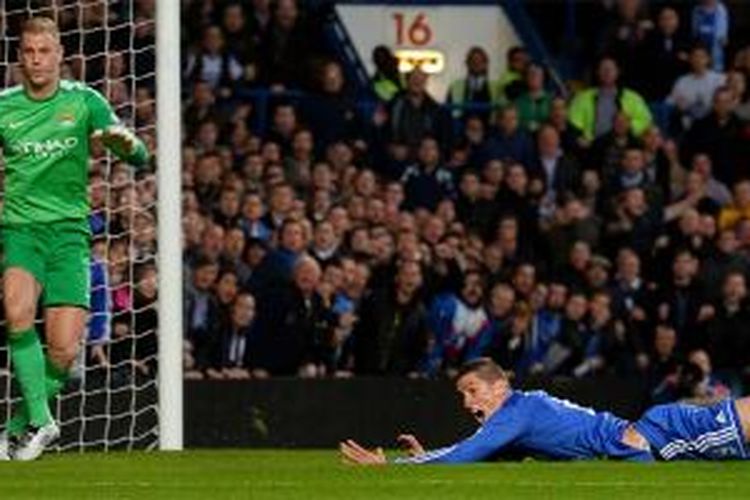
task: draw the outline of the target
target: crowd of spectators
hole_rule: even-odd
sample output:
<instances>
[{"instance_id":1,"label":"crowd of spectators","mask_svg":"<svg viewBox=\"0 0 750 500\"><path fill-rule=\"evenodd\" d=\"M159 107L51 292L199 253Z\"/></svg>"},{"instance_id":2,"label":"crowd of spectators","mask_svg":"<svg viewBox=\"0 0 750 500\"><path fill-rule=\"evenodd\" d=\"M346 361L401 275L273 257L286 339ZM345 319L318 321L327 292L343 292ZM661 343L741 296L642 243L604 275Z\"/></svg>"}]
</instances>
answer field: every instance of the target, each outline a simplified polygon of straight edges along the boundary
<instances>
[{"instance_id":1,"label":"crowd of spectators","mask_svg":"<svg viewBox=\"0 0 750 500\"><path fill-rule=\"evenodd\" d=\"M474 46L466 56L466 75L452 83L446 96L429 95L429 76L419 70L400 75L392 53L384 46L373 52L372 102L361 106L340 62L326 51L319 14L296 0L184 1L183 198L185 294L185 373L188 378L235 379L275 376L332 377L391 375L417 378L450 376L462 362L480 355L492 356L520 380L533 375L585 377L609 374L642 382L655 402L686 396L715 397L741 393L750 375L750 308L746 298L750 267L750 101L746 81L750 73L750 48L727 51L732 12L718 0L702 0L672 8L657 1L619 0L602 29L600 50L585 61L591 82L560 88L522 46L509 49L505 73L491 67L485 49ZM127 165L97 161L92 168L93 293L88 355L95 367L123 367L121 376L154 375L156 350L155 181L152 168L134 174ZM59 2L67 52L65 75L95 84L153 149L154 145L153 0L136 0L132 4ZM258 106L257 93L265 93L271 106ZM16 79L11 67L2 78Z\"/></svg>"},{"instance_id":2,"label":"crowd of spectators","mask_svg":"<svg viewBox=\"0 0 750 500\"><path fill-rule=\"evenodd\" d=\"M355 106L340 63L299 40L314 31L296 0L254 0L250 6L232 2L187 2L202 13L189 41L185 69L183 175L186 288L185 323L185 366L187 377L222 379L283 375L346 377L357 374L432 377L448 376L464 361L483 354L494 358L521 379L536 374L587 377L605 373L643 381L656 402L684 395L720 396L740 393L750 373L750 309L746 300L750 253L750 101L745 82L750 73L750 50L725 51L731 14L719 0L696 1L686 19L681 10L636 0L623 0L605 30L605 50L590 62L592 82L571 92L552 87L545 69L520 46L508 51L508 72L496 75L481 46L467 53L465 77L451 84L448 96L431 96L427 90L429 76L419 70L399 76L389 50L380 46L373 55L377 70L372 82L378 101L372 113ZM242 88L261 88L273 91L268 130L258 132L255 106L240 96ZM291 89L305 91L305 98L288 97Z\"/></svg>"}]
</instances>

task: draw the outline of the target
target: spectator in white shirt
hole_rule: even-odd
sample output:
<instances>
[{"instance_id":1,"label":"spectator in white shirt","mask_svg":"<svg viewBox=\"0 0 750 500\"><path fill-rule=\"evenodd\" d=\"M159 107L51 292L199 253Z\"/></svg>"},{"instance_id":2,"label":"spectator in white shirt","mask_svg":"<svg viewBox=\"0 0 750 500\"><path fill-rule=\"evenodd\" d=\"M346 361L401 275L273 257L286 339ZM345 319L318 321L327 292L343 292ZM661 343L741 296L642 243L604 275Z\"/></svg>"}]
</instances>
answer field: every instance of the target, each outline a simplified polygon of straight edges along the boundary
<instances>
[{"instance_id":1,"label":"spectator in white shirt","mask_svg":"<svg viewBox=\"0 0 750 500\"><path fill-rule=\"evenodd\" d=\"M667 99L668 103L676 106L681 115L683 126L687 129L695 121L704 117L710 113L714 92L725 83L726 78L724 74L716 72L710 69L710 56L706 46L697 43L691 50L689 58L691 69L690 73L684 75L675 82L671 93Z\"/></svg>"}]
</instances>

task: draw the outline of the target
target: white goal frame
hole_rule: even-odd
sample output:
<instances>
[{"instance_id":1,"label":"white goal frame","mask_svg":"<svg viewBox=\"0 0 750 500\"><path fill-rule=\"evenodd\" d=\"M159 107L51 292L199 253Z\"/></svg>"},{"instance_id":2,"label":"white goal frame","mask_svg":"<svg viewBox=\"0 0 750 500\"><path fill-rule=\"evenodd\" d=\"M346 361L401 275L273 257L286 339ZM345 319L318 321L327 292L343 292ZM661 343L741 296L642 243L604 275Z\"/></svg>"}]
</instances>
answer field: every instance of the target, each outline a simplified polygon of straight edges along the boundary
<instances>
[{"instance_id":1,"label":"white goal frame","mask_svg":"<svg viewBox=\"0 0 750 500\"><path fill-rule=\"evenodd\" d=\"M180 36L181 0L158 0L156 8L156 93L157 175L158 197L157 203L158 279L158 380L159 450L183 450L183 393L182 356L183 344L182 311L183 305L181 202L181 130L182 126L181 101Z\"/></svg>"}]
</instances>

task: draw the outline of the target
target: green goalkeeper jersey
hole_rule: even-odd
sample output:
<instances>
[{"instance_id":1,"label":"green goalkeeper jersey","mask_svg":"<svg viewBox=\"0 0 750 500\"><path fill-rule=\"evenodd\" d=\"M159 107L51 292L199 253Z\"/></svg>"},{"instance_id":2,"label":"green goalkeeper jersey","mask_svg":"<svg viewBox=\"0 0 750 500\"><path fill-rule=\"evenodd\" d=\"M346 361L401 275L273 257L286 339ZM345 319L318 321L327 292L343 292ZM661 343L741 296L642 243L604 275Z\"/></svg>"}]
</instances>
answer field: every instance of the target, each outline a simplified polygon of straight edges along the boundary
<instances>
[{"instance_id":1,"label":"green goalkeeper jersey","mask_svg":"<svg viewBox=\"0 0 750 500\"><path fill-rule=\"evenodd\" d=\"M105 98L100 93L80 82L61 80L56 93L43 100L33 100L20 85L0 92L0 143L5 161L5 189L2 222L8 225L51 222L69 219L86 219L89 213L88 182L90 149L89 140L92 133L120 123ZM116 151L114 153L133 164L140 165L147 161L148 155L144 144L138 140L135 150L127 157Z\"/></svg>"}]
</instances>

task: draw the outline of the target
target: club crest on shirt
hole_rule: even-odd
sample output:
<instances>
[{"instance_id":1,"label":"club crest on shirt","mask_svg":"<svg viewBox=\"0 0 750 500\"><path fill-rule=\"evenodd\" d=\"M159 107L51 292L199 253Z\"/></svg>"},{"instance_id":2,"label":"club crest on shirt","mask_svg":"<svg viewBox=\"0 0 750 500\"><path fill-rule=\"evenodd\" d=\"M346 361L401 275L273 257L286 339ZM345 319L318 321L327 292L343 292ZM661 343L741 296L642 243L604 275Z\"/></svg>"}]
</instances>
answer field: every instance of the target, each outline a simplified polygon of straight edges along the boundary
<instances>
[{"instance_id":1,"label":"club crest on shirt","mask_svg":"<svg viewBox=\"0 0 750 500\"><path fill-rule=\"evenodd\" d=\"M75 115L71 112L64 111L57 114L56 120L61 126L70 127L75 125Z\"/></svg>"}]
</instances>

